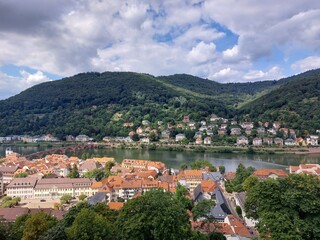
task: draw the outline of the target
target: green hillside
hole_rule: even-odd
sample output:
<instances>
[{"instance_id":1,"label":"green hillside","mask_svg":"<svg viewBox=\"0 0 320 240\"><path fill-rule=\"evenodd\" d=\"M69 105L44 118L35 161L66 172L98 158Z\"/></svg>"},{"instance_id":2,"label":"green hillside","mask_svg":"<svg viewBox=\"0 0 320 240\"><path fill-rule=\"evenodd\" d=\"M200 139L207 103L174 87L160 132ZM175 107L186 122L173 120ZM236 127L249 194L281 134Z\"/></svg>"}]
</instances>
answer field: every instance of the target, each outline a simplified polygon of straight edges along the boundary
<instances>
[{"instance_id":1,"label":"green hillside","mask_svg":"<svg viewBox=\"0 0 320 240\"><path fill-rule=\"evenodd\" d=\"M288 78L290 81L273 91L246 105L240 110L240 114L248 114L253 119L264 121L280 121L286 124L284 126L295 128L293 129L307 130L311 133L315 133L316 130L320 129L320 69L310 71Z\"/></svg>"},{"instance_id":2,"label":"green hillside","mask_svg":"<svg viewBox=\"0 0 320 240\"><path fill-rule=\"evenodd\" d=\"M314 70L295 76L277 81L267 81L252 83L236 83L222 84L212 81L182 74L163 77L156 77L146 74L124 72L84 73L60 80L39 84L9 99L0 101L0 136L16 134L29 134L33 135L50 133L60 138L69 135L85 134L98 139L108 135L113 136L127 136L128 132L140 125L142 120L150 120L152 129L157 127L157 121L163 121L163 127L168 123L173 124L182 120L183 116L190 115L191 120L198 121L203 119L213 113L222 117L231 118L237 116L239 120L249 115L252 120L272 121L276 120L286 122L290 126L297 129L305 129L312 132L316 129L320 129L319 82L320 70ZM134 126L130 128L121 126L126 122L133 122Z\"/></svg>"},{"instance_id":3,"label":"green hillside","mask_svg":"<svg viewBox=\"0 0 320 240\"><path fill-rule=\"evenodd\" d=\"M157 79L151 75L132 73L107 72L103 73L85 73L60 80L37 85L17 95L6 100L0 101L0 135L19 134L40 134L51 133L61 137L69 134L73 135L84 134L99 138L109 135L127 135L129 130L122 127L123 122L134 122L136 126L140 125L142 120L148 120L154 123L158 120L168 123L183 119L184 115L190 114L193 120L198 120L212 113L227 117L232 115L232 110L227 108L223 102L212 98L204 94L199 94L186 89L178 89Z\"/></svg>"}]
</instances>

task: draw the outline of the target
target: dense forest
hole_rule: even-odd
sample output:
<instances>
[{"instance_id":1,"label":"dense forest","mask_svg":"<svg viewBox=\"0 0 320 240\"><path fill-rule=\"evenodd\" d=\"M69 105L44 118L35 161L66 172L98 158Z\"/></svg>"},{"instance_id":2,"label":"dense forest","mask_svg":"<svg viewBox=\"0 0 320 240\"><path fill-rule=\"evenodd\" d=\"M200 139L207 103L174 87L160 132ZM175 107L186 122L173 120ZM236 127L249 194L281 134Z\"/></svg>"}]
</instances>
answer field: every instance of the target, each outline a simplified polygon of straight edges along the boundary
<instances>
[{"instance_id":1,"label":"dense forest","mask_svg":"<svg viewBox=\"0 0 320 240\"><path fill-rule=\"evenodd\" d=\"M297 76L293 78L288 82L279 88L265 95L243 107L240 112L242 114L249 114L252 119L263 121L281 121L287 126L295 129L306 130L310 133L315 133L316 129L320 129L320 70L313 70Z\"/></svg>"},{"instance_id":2,"label":"dense forest","mask_svg":"<svg viewBox=\"0 0 320 240\"><path fill-rule=\"evenodd\" d=\"M284 121L288 126L313 133L316 129L320 129L320 108L319 104L320 88L319 78L320 70L313 70L302 74L276 81L266 81L251 83L236 83L222 84L212 81L184 74L168 76L156 77L146 74L124 72L83 73L60 80L43 83L30 88L11 98L0 101L0 136L16 134L45 134L50 133L62 139L67 135L86 134L99 140L106 136L127 136L128 132L140 125L142 120L147 120L154 124L161 120L165 124L173 124L182 120L184 115L189 115L193 121L199 121L214 113L220 117L269 121ZM133 122L134 126L130 129L121 126L126 122Z\"/></svg>"}]
</instances>

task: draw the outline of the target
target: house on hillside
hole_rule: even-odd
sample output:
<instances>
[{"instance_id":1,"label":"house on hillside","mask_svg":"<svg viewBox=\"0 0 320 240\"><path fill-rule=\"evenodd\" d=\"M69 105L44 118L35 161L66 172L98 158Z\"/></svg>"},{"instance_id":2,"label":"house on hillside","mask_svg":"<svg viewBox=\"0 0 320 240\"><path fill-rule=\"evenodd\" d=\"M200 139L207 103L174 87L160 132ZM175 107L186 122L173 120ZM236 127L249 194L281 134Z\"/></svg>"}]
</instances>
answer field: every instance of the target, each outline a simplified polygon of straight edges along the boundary
<instances>
[{"instance_id":1,"label":"house on hillside","mask_svg":"<svg viewBox=\"0 0 320 240\"><path fill-rule=\"evenodd\" d=\"M204 144L206 145L210 145L212 143L211 138L212 137L206 137L204 140Z\"/></svg>"},{"instance_id":2,"label":"house on hillside","mask_svg":"<svg viewBox=\"0 0 320 240\"><path fill-rule=\"evenodd\" d=\"M295 145L295 141L293 139L289 138L285 140L285 145L288 146L294 146Z\"/></svg>"},{"instance_id":3,"label":"house on hillside","mask_svg":"<svg viewBox=\"0 0 320 240\"><path fill-rule=\"evenodd\" d=\"M179 142L185 139L186 139L186 138L185 134L177 134L175 138L176 142Z\"/></svg>"},{"instance_id":4,"label":"house on hillside","mask_svg":"<svg viewBox=\"0 0 320 240\"><path fill-rule=\"evenodd\" d=\"M237 145L248 145L248 138L244 136L241 136L237 138Z\"/></svg>"},{"instance_id":5,"label":"house on hillside","mask_svg":"<svg viewBox=\"0 0 320 240\"><path fill-rule=\"evenodd\" d=\"M270 178L275 179L283 177L288 177L288 175L284 170L280 169L257 169L253 174L253 176L255 176L259 178L260 180L264 180Z\"/></svg>"},{"instance_id":6,"label":"house on hillside","mask_svg":"<svg viewBox=\"0 0 320 240\"><path fill-rule=\"evenodd\" d=\"M261 146L262 144L262 139L258 137L257 137L253 139L253 145L256 146Z\"/></svg>"},{"instance_id":7,"label":"house on hillside","mask_svg":"<svg viewBox=\"0 0 320 240\"><path fill-rule=\"evenodd\" d=\"M283 139L281 138L274 138L274 143L275 145L279 145L282 146L283 144Z\"/></svg>"}]
</instances>

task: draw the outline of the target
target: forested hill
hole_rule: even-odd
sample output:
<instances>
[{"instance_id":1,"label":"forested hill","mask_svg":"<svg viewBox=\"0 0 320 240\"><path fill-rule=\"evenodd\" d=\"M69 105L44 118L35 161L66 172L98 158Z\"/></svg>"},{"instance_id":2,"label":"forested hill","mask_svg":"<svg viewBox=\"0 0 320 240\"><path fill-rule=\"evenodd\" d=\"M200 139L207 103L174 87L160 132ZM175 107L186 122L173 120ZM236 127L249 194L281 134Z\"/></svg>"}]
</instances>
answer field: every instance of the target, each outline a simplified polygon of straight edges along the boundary
<instances>
[{"instance_id":1,"label":"forested hill","mask_svg":"<svg viewBox=\"0 0 320 240\"><path fill-rule=\"evenodd\" d=\"M273 91L246 105L240 110L240 114L249 114L252 119L264 121L282 121L287 127L291 127L295 129L307 130L311 133L315 133L316 129L320 129L320 69L310 71L288 78L290 81Z\"/></svg>"},{"instance_id":2,"label":"forested hill","mask_svg":"<svg viewBox=\"0 0 320 240\"><path fill-rule=\"evenodd\" d=\"M85 134L98 138L108 135L127 135L128 131L122 128L123 122L133 122L137 126L141 124L141 120L148 120L154 123L158 120L168 123L180 120L189 113L193 120L199 120L215 112L218 116L230 117L233 111L227 108L226 104L222 102L204 94L199 94L186 89L176 89L170 85L163 83L158 79L150 75L144 74L120 72L106 72L104 73L84 73L60 80L39 84L17 95L6 100L0 101L0 135L19 134L39 134L52 133L59 137L69 134L74 135Z\"/></svg>"},{"instance_id":3,"label":"forested hill","mask_svg":"<svg viewBox=\"0 0 320 240\"><path fill-rule=\"evenodd\" d=\"M219 116L229 118L236 117L241 120L242 116L251 116L252 120L263 120L267 121L278 120L287 122L290 126L309 130L319 129L320 118L319 95L319 69L295 76L277 81L268 81L253 83L245 83L223 84L183 74L164 77L156 77L146 74L126 72L84 73L60 80L40 84L28 89L9 99L0 101L0 136L16 134L43 134L50 133L60 138L69 135L85 134L98 139L108 136L127 136L129 131L140 126L143 119L151 122L151 127L156 129L158 121L162 121L165 127L168 123L173 124L182 120L188 114L193 121L199 121L214 113ZM122 126L127 122L133 122L134 126L130 128Z\"/></svg>"}]
</instances>

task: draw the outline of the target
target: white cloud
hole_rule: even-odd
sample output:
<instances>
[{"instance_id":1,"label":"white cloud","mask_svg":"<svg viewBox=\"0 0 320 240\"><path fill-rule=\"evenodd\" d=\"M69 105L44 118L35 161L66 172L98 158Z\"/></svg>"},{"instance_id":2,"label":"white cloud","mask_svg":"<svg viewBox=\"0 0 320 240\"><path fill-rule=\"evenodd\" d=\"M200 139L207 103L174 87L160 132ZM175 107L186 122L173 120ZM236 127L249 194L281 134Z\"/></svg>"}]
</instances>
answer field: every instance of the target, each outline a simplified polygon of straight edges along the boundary
<instances>
[{"instance_id":1,"label":"white cloud","mask_svg":"<svg viewBox=\"0 0 320 240\"><path fill-rule=\"evenodd\" d=\"M252 70L245 74L243 78L248 81L255 82L253 81L270 80L275 80L280 78L283 77L281 69L277 66L272 67L272 68L265 72L260 70Z\"/></svg>"},{"instance_id":2,"label":"white cloud","mask_svg":"<svg viewBox=\"0 0 320 240\"><path fill-rule=\"evenodd\" d=\"M38 71L33 74L28 72L24 70L23 70L21 71L20 72L21 76L19 77L11 76L0 71L0 98L6 98L11 96L17 94L22 91L37 84L48 81L52 80L43 73L44 72Z\"/></svg>"},{"instance_id":3,"label":"white cloud","mask_svg":"<svg viewBox=\"0 0 320 240\"><path fill-rule=\"evenodd\" d=\"M50 2L48 6L39 0L32 0L32 5L15 0L4 3L10 6L10 14L2 12L4 8L0 8L0 65L11 64L18 66L25 66L45 72L66 76L88 71L128 71L145 72L156 75L165 75L177 73L187 73L220 81L252 81L276 78L282 76L280 64L269 62L275 48L279 48L290 63L290 52L307 50L313 53L315 59L320 49L320 2L316 0L304 1L292 1L284 7L281 1L273 0L267 1L245 0L241 1L229 0L212 0L208 1L194 0L137 0L119 1L97 0L69 1L63 4L61 0ZM39 74L35 76L21 76L21 86L27 87L31 84L47 80ZM312 65L313 58L292 64L293 69L302 71L317 64ZM261 67L258 71L255 62L258 58L266 61L265 66L278 66L268 69ZM226 28L238 36L238 41L228 42L228 34L224 32ZM22 89L7 76L0 77L11 83L14 89Z\"/></svg>"},{"instance_id":4,"label":"white cloud","mask_svg":"<svg viewBox=\"0 0 320 240\"><path fill-rule=\"evenodd\" d=\"M198 64L208 62L206 61L212 60L215 56L215 52L216 46L212 43L207 44L203 42L199 42L197 46L193 47L192 49L188 54L188 61L192 63Z\"/></svg>"},{"instance_id":5,"label":"white cloud","mask_svg":"<svg viewBox=\"0 0 320 240\"><path fill-rule=\"evenodd\" d=\"M312 56L305 58L301 60L297 61L291 65L291 68L297 72L297 73L318 68L320 68L320 57L316 56Z\"/></svg>"}]
</instances>

